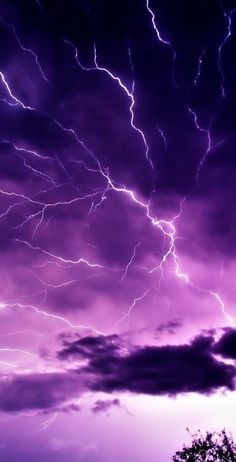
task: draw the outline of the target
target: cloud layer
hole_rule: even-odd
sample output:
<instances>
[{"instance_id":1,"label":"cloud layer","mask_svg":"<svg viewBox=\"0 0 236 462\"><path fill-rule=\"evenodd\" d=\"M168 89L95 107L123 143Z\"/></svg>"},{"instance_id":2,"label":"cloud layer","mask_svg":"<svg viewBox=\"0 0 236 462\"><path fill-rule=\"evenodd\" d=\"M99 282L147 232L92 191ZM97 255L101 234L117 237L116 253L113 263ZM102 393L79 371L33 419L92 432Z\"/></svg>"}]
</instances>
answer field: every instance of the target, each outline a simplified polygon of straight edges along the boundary
<instances>
[{"instance_id":1,"label":"cloud layer","mask_svg":"<svg viewBox=\"0 0 236 462\"><path fill-rule=\"evenodd\" d=\"M196 392L206 394L221 388L234 389L234 385L236 370L234 366L227 364L214 356L215 352L222 354L226 358L232 358L232 350L224 349L230 336L236 335L234 330L226 330L219 341L215 343L213 337L200 335L192 340L189 344L156 346L125 347L118 336L102 337L89 337L78 340L67 345L60 351L59 356L63 359L86 358L89 364L82 370L94 376L91 386L93 390L110 393L115 391L124 392L141 393L153 395L166 395L173 396L183 393Z\"/></svg>"},{"instance_id":2,"label":"cloud layer","mask_svg":"<svg viewBox=\"0 0 236 462\"><path fill-rule=\"evenodd\" d=\"M177 345L156 345L138 346L130 345L117 335L105 336L91 336L83 337L73 341L64 339L63 344L57 355L60 364L65 366L65 372L26 374L22 375L17 374L1 379L0 384L0 410L4 412L17 412L32 409L43 411L54 409L79 409L71 403L66 408L65 403L72 402L88 391L111 393L126 393L173 396L189 393L209 394L219 390L228 390L233 391L235 388L236 366L225 362L224 359L236 359L236 329L225 328L219 340L215 340L213 335L205 335L201 334L188 343ZM106 400L97 400L93 408L93 412L105 411L114 406L120 406L118 397Z\"/></svg>"}]
</instances>

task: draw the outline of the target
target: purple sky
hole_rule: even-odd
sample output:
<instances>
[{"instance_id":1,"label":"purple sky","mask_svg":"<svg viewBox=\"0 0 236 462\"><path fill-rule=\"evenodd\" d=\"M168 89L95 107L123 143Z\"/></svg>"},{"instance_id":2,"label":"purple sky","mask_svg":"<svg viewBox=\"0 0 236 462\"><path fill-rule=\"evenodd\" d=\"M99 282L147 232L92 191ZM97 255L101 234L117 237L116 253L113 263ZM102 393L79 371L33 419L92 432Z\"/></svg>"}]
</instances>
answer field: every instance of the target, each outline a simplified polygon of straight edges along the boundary
<instances>
[{"instance_id":1,"label":"purple sky","mask_svg":"<svg viewBox=\"0 0 236 462\"><path fill-rule=\"evenodd\" d=\"M235 99L236 3L230 0L188 1L161 0L97 1L0 0L0 30L1 40L0 69L0 254L2 263L0 269L0 460L4 462L67 462L119 462L168 462L175 451L189 438L186 430L234 429L236 337L235 296L236 257L235 236Z\"/></svg>"}]
</instances>

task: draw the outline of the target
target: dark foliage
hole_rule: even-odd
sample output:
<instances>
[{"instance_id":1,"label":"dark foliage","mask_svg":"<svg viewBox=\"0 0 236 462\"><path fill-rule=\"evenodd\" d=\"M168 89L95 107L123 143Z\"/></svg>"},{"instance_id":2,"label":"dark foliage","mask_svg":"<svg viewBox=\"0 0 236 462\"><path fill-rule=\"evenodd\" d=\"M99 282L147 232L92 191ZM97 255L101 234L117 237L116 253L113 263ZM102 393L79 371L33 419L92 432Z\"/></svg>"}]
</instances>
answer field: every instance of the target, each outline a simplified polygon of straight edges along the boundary
<instances>
[{"instance_id":1,"label":"dark foliage","mask_svg":"<svg viewBox=\"0 0 236 462\"><path fill-rule=\"evenodd\" d=\"M191 462L236 462L236 446L231 436L227 434L225 430L218 433L207 432L206 435L202 435L199 431L196 435L192 435L192 444L189 446L184 445L182 450L176 452L176 453L172 458L172 462L184 462L182 461Z\"/></svg>"}]
</instances>

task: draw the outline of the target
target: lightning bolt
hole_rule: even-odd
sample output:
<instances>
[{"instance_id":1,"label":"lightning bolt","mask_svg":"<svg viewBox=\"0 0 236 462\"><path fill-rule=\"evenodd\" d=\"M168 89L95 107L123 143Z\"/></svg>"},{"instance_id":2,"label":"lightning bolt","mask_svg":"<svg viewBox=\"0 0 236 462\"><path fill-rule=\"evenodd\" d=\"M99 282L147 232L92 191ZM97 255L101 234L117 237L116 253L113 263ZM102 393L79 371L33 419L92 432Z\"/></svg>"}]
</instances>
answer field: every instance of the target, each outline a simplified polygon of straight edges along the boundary
<instances>
[{"instance_id":1,"label":"lightning bolt","mask_svg":"<svg viewBox=\"0 0 236 462\"><path fill-rule=\"evenodd\" d=\"M125 321L127 321L127 327L129 326L129 322L131 317L132 312L137 303L138 303L144 299L152 289L148 288L138 297L134 298L133 302L130 305L127 311L128 312L125 312L119 320L114 327L114 331L116 331L120 324L124 322Z\"/></svg>"},{"instance_id":2,"label":"lightning bolt","mask_svg":"<svg viewBox=\"0 0 236 462\"><path fill-rule=\"evenodd\" d=\"M122 82L121 78L113 74L110 70L105 67L103 67L98 64L97 51L96 44L94 44L94 67L86 67L82 65L79 59L78 55L78 51L76 47L68 40L64 40L65 43L69 45L74 49L76 61L81 69L85 71L99 71L106 74L110 78L118 84L122 91L130 101L129 112L130 110L130 122L131 126L140 136L144 145L145 149L145 156L153 172L154 168L153 163L150 157L150 150L144 133L135 123L135 116L134 112L135 102L135 98L134 94L135 90L135 82L133 79L131 90ZM129 60L131 60L131 55L130 48L128 48Z\"/></svg>"},{"instance_id":3,"label":"lightning bolt","mask_svg":"<svg viewBox=\"0 0 236 462\"><path fill-rule=\"evenodd\" d=\"M39 308L33 305L27 304L21 304L16 302L14 303L7 303L1 302L0 305L0 311L4 309L14 308L15 309L27 310L29 309L37 313L38 315L43 316L50 319L62 322L64 324L73 329L80 330L87 330L92 332L98 335L106 335L105 333L98 330L90 326L82 325L78 324L74 324L69 320L66 318L62 316L58 315L42 310Z\"/></svg>"},{"instance_id":4,"label":"lightning bolt","mask_svg":"<svg viewBox=\"0 0 236 462\"><path fill-rule=\"evenodd\" d=\"M15 239L14 240L14 241L22 244L28 247L32 250L38 251L57 260L64 263L73 265L77 265L82 263L91 268L103 268L105 267L97 263L92 263L87 260L83 258L75 259L76 260L71 259L67 259L60 256L52 253L45 250L40 247L31 245L29 242L23 240Z\"/></svg>"},{"instance_id":5,"label":"lightning bolt","mask_svg":"<svg viewBox=\"0 0 236 462\"><path fill-rule=\"evenodd\" d=\"M0 15L0 20L2 24L10 29L13 33L18 44L22 51L29 53L33 58L38 69L44 81L48 83L46 84L50 84L50 83L43 70L38 57L36 53L31 49L24 46L23 45L16 31L15 26L4 21L2 17Z\"/></svg>"},{"instance_id":6,"label":"lightning bolt","mask_svg":"<svg viewBox=\"0 0 236 462\"><path fill-rule=\"evenodd\" d=\"M233 318L229 315L225 309L225 304L223 300L222 299L219 294L213 291L208 292L215 298L219 305L222 312L224 316L229 322L229 324L233 327L235 327L236 324Z\"/></svg>"},{"instance_id":7,"label":"lightning bolt","mask_svg":"<svg viewBox=\"0 0 236 462\"><path fill-rule=\"evenodd\" d=\"M175 69L176 53L172 46L171 42L165 38L165 40L159 30L158 25L157 27L156 17L154 12L150 5L150 1L146 0L146 8L151 18L152 27L159 42L164 45L169 47L170 51L171 50L173 62L172 75L172 82L175 88L178 88L177 81L176 83L175 76Z\"/></svg>"},{"instance_id":8,"label":"lightning bolt","mask_svg":"<svg viewBox=\"0 0 236 462\"><path fill-rule=\"evenodd\" d=\"M158 124L156 124L156 128L158 131L163 141L165 148L166 149L168 148L167 139L165 135L163 130L162 130Z\"/></svg>"},{"instance_id":9,"label":"lightning bolt","mask_svg":"<svg viewBox=\"0 0 236 462\"><path fill-rule=\"evenodd\" d=\"M149 13L151 17L151 20L153 28L159 41L165 45L167 45L170 47L171 47L171 43L167 40L163 38L157 26L156 21L155 15L151 7L150 6L150 1L148 0L146 0L146 6L147 10Z\"/></svg>"},{"instance_id":10,"label":"lightning bolt","mask_svg":"<svg viewBox=\"0 0 236 462\"><path fill-rule=\"evenodd\" d=\"M36 354L23 349L13 348L1 348L0 346L0 353L3 352L18 353L22 353L33 357L37 357L38 359L38 355Z\"/></svg>"},{"instance_id":11,"label":"lightning bolt","mask_svg":"<svg viewBox=\"0 0 236 462\"><path fill-rule=\"evenodd\" d=\"M141 239L135 246L133 252L133 253L129 261L126 266L125 270L119 282L122 282L125 278L127 274L129 269L133 262L136 255L137 250L140 246L143 241L143 239Z\"/></svg>"},{"instance_id":12,"label":"lightning bolt","mask_svg":"<svg viewBox=\"0 0 236 462\"><path fill-rule=\"evenodd\" d=\"M220 0L220 5L225 19L227 24L227 33L219 47L218 52L218 67L221 78L221 94L222 98L226 98L225 82L225 78L222 66L222 56L223 50L226 44L230 38L232 34L232 17L235 13L236 12L236 8L230 11L229 15L225 12L221 1Z\"/></svg>"},{"instance_id":13,"label":"lightning bolt","mask_svg":"<svg viewBox=\"0 0 236 462\"><path fill-rule=\"evenodd\" d=\"M207 158L210 152L211 152L216 149L224 143L228 137L225 137L221 140L214 144L213 144L211 136L211 131L210 133L212 122L213 124L213 117L211 121L209 128L204 128L200 126L198 122L198 118L196 113L191 107L187 106L187 109L193 118L195 126L197 130L205 135L206 139L206 149L199 163L198 163L196 175L196 183L198 182L199 176Z\"/></svg>"},{"instance_id":14,"label":"lightning bolt","mask_svg":"<svg viewBox=\"0 0 236 462\"><path fill-rule=\"evenodd\" d=\"M50 425L51 426L53 424L58 416L58 412L55 412L53 415L40 424L38 428L34 433L38 433L47 431Z\"/></svg>"},{"instance_id":15,"label":"lightning bolt","mask_svg":"<svg viewBox=\"0 0 236 462\"><path fill-rule=\"evenodd\" d=\"M11 98L15 103L15 104L20 106L21 108L31 110L31 111L35 109L31 108L33 107L27 106L14 95L13 94L9 85L7 81L5 76L2 71L0 71L0 75L2 82L4 85L8 93ZM12 104L6 100L3 101L10 105Z\"/></svg>"},{"instance_id":16,"label":"lightning bolt","mask_svg":"<svg viewBox=\"0 0 236 462\"><path fill-rule=\"evenodd\" d=\"M199 59L197 69L196 75L193 82L194 86L197 87L199 79L201 75L202 66L204 57L206 52L206 50L203 50L203 51L200 56Z\"/></svg>"}]
</instances>

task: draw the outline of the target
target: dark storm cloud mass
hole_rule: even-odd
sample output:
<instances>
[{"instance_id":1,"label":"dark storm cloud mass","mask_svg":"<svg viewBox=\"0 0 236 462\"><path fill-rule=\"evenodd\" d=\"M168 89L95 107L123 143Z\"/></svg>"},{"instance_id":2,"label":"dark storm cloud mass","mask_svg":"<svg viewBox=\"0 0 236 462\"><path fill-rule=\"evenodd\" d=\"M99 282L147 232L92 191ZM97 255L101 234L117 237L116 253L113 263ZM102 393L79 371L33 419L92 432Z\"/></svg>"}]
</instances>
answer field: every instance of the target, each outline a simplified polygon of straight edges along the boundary
<instances>
[{"instance_id":1,"label":"dark storm cloud mass","mask_svg":"<svg viewBox=\"0 0 236 462\"><path fill-rule=\"evenodd\" d=\"M227 328L224 334L216 344L215 343L214 349L215 353L219 354L223 357L228 358L235 360L236 358L236 331L235 329Z\"/></svg>"},{"instance_id":2,"label":"dark storm cloud mass","mask_svg":"<svg viewBox=\"0 0 236 462\"><path fill-rule=\"evenodd\" d=\"M224 356L230 358L230 352L223 354L224 350L219 350L219 345L227 343L228 332L226 332L218 343L214 343L214 338L209 336L198 336L190 344L155 346L133 347L125 347L117 336L96 338L90 337L78 340L64 347L59 353L59 357L63 359L81 357L89 359L89 365L85 367L85 371L94 374L95 378L91 389L110 393L114 391L140 393L155 395L168 395L173 396L182 393L196 392L206 394L210 393L220 388L227 388L233 391L236 371L234 366L228 365L214 357L214 352L218 352Z\"/></svg>"},{"instance_id":3,"label":"dark storm cloud mass","mask_svg":"<svg viewBox=\"0 0 236 462\"><path fill-rule=\"evenodd\" d=\"M95 354L103 356L109 352L112 354L116 352L120 344L118 335L112 335L107 337L105 336L93 337L91 336L82 338L73 342L68 341L64 341L64 347L59 353L59 357L63 359L72 356L77 355L86 358L91 358Z\"/></svg>"},{"instance_id":4,"label":"dark storm cloud mass","mask_svg":"<svg viewBox=\"0 0 236 462\"><path fill-rule=\"evenodd\" d=\"M175 396L188 393L210 394L220 389L235 391L236 366L223 363L223 359L235 358L235 346L236 330L226 328L220 339L216 342L213 336L199 335L188 344L155 346L132 346L126 343L117 335L108 336L84 337L74 341L64 340L64 347L58 352L58 358L66 365L68 361L70 366L74 363L74 367L59 373L42 373L11 376L0 381L0 410L4 412L18 412L31 409L36 409L43 413L53 410L65 412L79 410L78 404L72 403L87 391L104 392L108 394L115 392L141 394ZM120 407L122 402L117 398L110 399L98 399L91 409L95 413L110 411L113 407ZM78 366L77 360L83 360L86 364ZM222 355L220 359L214 355Z\"/></svg>"}]
</instances>

